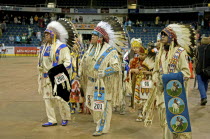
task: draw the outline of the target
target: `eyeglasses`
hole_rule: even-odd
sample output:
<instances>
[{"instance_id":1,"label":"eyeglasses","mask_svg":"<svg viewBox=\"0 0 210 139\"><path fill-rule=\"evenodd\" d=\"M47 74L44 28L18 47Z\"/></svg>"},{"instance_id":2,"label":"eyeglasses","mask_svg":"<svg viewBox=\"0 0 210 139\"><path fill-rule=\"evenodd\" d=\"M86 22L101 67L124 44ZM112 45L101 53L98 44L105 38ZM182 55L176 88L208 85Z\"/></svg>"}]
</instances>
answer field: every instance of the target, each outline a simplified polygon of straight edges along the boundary
<instances>
[{"instance_id":1,"label":"eyeglasses","mask_svg":"<svg viewBox=\"0 0 210 139\"><path fill-rule=\"evenodd\" d=\"M161 36L168 36L165 32L161 32Z\"/></svg>"}]
</instances>

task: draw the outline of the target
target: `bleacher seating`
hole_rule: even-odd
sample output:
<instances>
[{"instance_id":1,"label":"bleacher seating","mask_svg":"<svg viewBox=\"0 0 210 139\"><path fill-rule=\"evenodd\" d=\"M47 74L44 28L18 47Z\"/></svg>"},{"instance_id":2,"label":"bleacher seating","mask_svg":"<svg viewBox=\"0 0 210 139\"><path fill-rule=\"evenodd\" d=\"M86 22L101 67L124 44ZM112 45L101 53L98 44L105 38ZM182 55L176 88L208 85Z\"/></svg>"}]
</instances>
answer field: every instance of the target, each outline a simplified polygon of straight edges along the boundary
<instances>
[{"instance_id":1,"label":"bleacher seating","mask_svg":"<svg viewBox=\"0 0 210 139\"><path fill-rule=\"evenodd\" d=\"M141 38L142 40L143 46L146 47L148 43L152 41L155 42L156 42L157 38L157 34L161 32L164 27L132 27L133 30L134 28L134 33L130 32L129 33L130 39L135 37L136 38ZM206 35L204 36L209 36L210 34L210 30L208 29L202 29L201 31L201 35L204 34ZM143 32L143 28L144 28L148 31L147 32Z\"/></svg>"},{"instance_id":2,"label":"bleacher seating","mask_svg":"<svg viewBox=\"0 0 210 139\"><path fill-rule=\"evenodd\" d=\"M157 35L160 31L161 33L161 30L165 27L132 27L133 30L134 28L134 33L130 32L129 31L130 38L135 38L133 37L137 38L141 38L142 40L143 46L145 46L146 47L149 42L153 41L155 42L157 38ZM147 32L143 32L143 28L144 28L148 31Z\"/></svg>"},{"instance_id":3,"label":"bleacher seating","mask_svg":"<svg viewBox=\"0 0 210 139\"><path fill-rule=\"evenodd\" d=\"M12 35L15 37L18 35L20 35L20 36L24 34L22 33L27 33L28 35L28 27L29 25L23 25L13 24L9 24L8 23L6 32L4 32L2 38L0 38L0 43L4 43L6 47L7 46L12 46L10 45L15 46L39 46L39 41L36 36L33 36L32 34L31 40L32 38L31 44L10 44L9 41L9 36ZM42 33L42 36L45 28L39 28L36 24L34 25L30 25L33 29L33 32L37 32L39 29Z\"/></svg>"},{"instance_id":4,"label":"bleacher seating","mask_svg":"<svg viewBox=\"0 0 210 139\"><path fill-rule=\"evenodd\" d=\"M37 36L32 36L31 40L32 38L31 44L9 44L9 36L12 35L14 36L21 35L24 33L28 33L28 25L22 25L12 24L8 24L7 27L7 31L4 33L3 34L2 38L0 38L0 43L3 43L7 46L39 46L39 40L35 37ZM130 39L131 38L141 38L144 46L146 47L148 43L152 41L156 42L157 36L157 34L165 27L157 27L153 26L149 27L145 26L147 27L132 27L133 31L134 29L134 34L133 32L129 32ZM30 25L33 29L34 32L36 32L39 30L41 30L42 34L42 36L45 28L40 28L36 25ZM210 30L208 29L202 29L201 31L201 35L204 34L206 35L204 36L209 36L210 34ZM144 28L148 31L147 32L143 32L143 28ZM145 22L146 24L146 21Z\"/></svg>"},{"instance_id":5,"label":"bleacher seating","mask_svg":"<svg viewBox=\"0 0 210 139\"><path fill-rule=\"evenodd\" d=\"M201 35L204 34L205 34L206 37L210 35L210 33L209 29L202 29L201 31Z\"/></svg>"}]
</instances>

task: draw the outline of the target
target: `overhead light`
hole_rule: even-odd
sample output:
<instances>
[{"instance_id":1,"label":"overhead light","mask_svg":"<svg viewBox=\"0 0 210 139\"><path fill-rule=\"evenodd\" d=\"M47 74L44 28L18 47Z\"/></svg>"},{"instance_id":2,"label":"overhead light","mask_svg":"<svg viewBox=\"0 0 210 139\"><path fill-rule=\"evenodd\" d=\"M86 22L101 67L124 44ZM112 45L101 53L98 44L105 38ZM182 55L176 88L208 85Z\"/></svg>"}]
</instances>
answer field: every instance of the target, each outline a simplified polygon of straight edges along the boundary
<instances>
[{"instance_id":1,"label":"overhead light","mask_svg":"<svg viewBox=\"0 0 210 139\"><path fill-rule=\"evenodd\" d=\"M48 3L47 6L49 8L55 8L55 3Z\"/></svg>"},{"instance_id":2,"label":"overhead light","mask_svg":"<svg viewBox=\"0 0 210 139\"><path fill-rule=\"evenodd\" d=\"M132 6L136 6L136 4L131 4Z\"/></svg>"}]
</instances>

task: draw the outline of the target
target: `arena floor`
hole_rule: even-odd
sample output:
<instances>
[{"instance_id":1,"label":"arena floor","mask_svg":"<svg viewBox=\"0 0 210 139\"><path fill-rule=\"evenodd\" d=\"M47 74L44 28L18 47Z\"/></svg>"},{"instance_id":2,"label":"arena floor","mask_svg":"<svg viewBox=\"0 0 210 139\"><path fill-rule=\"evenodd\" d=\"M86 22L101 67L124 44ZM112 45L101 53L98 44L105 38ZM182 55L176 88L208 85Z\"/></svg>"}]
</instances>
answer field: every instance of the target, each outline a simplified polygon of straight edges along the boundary
<instances>
[{"instance_id":1,"label":"arena floor","mask_svg":"<svg viewBox=\"0 0 210 139\"><path fill-rule=\"evenodd\" d=\"M44 103L43 104L42 96L37 93L37 70L36 72L37 61L37 57L8 57L6 58L1 58L0 61L0 127L0 139L51 139L74 138L83 139L96 138L91 136L95 129L95 125L92 121L91 115L77 114L72 115L72 120L67 127L60 126L60 122L57 126L51 127L42 127L43 122L47 122ZM136 113L130 113L128 107L126 115L120 115L116 112L114 112L112 120L110 133L109 133L97 138L110 139L114 139L118 138L123 139L161 139L162 135L161 128L160 129L158 118L156 116L152 126L147 128L143 126L143 123L135 122ZM191 84L189 98L189 108L191 120L193 139L210 139L210 124L209 120L210 116L210 99L207 106L200 106L200 96L198 90L193 89L193 80L191 80ZM57 110L57 117L59 122L61 120ZM210 91L208 92L208 97L210 98Z\"/></svg>"}]
</instances>

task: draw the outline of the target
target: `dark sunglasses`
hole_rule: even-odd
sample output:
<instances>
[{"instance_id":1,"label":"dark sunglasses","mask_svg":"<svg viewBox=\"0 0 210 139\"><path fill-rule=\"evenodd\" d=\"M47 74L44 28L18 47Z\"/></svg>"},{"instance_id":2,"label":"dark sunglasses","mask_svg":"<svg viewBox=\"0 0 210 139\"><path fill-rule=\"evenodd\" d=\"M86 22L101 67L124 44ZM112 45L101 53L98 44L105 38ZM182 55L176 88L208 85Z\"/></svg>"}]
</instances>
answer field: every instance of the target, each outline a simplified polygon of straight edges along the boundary
<instances>
[{"instance_id":1,"label":"dark sunglasses","mask_svg":"<svg viewBox=\"0 0 210 139\"><path fill-rule=\"evenodd\" d=\"M161 36L168 36L165 32L161 32Z\"/></svg>"}]
</instances>

